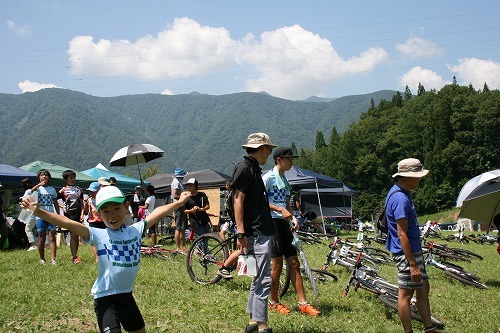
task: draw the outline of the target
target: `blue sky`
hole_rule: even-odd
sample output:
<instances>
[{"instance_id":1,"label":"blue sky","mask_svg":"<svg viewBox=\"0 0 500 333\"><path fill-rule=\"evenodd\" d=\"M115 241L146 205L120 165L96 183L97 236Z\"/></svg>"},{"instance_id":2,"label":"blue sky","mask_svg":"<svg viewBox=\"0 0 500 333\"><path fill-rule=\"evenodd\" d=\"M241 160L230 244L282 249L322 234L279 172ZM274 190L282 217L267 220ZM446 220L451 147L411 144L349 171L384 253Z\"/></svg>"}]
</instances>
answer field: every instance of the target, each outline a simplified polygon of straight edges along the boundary
<instances>
[{"instance_id":1,"label":"blue sky","mask_svg":"<svg viewBox=\"0 0 500 333\"><path fill-rule=\"evenodd\" d=\"M79 91L96 96L114 96L145 93L184 94L196 91L206 94L218 95L249 91L265 91L274 96L294 100L304 99L310 96L335 97L368 93L382 89L403 90L406 84L415 94L420 81L427 90L439 89L456 77L459 84L472 85L481 90L485 81L491 89L500 89L500 1L371 1L281 1L191 0L109 1L30 1L1 1L0 9L0 93L18 94L48 87L57 87Z\"/></svg>"}]
</instances>

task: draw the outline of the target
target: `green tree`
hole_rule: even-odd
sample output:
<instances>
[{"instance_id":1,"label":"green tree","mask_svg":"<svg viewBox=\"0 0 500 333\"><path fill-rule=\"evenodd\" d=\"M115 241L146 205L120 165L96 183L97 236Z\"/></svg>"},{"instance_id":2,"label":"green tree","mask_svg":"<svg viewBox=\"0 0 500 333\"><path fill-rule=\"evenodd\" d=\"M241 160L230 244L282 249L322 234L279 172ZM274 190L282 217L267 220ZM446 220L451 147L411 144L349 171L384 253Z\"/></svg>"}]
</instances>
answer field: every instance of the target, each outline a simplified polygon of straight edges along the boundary
<instances>
[{"instance_id":1,"label":"green tree","mask_svg":"<svg viewBox=\"0 0 500 333\"><path fill-rule=\"evenodd\" d=\"M407 84L405 87L404 98L404 100L407 101L411 99L412 98L412 94L410 89L409 88Z\"/></svg>"},{"instance_id":2,"label":"green tree","mask_svg":"<svg viewBox=\"0 0 500 333\"><path fill-rule=\"evenodd\" d=\"M316 150L318 150L326 146L325 139L323 134L322 131L317 131L316 135L315 146Z\"/></svg>"},{"instance_id":3,"label":"green tree","mask_svg":"<svg viewBox=\"0 0 500 333\"><path fill-rule=\"evenodd\" d=\"M425 89L423 85L419 82L418 86L417 95L418 96L423 95L421 94L425 93Z\"/></svg>"}]
</instances>

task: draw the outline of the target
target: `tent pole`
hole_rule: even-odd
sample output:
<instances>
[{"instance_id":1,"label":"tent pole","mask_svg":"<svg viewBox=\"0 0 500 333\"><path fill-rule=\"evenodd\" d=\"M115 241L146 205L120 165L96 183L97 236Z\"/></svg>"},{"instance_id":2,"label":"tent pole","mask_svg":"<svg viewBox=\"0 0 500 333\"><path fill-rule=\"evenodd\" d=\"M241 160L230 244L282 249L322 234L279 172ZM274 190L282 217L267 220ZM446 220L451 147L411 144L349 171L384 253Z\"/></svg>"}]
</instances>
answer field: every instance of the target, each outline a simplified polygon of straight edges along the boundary
<instances>
[{"instance_id":1,"label":"tent pole","mask_svg":"<svg viewBox=\"0 0 500 333\"><path fill-rule=\"evenodd\" d=\"M319 190L317 179L315 177L315 183L318 200L319 207L320 211L321 219L322 219L323 233L326 233L326 229L325 224L322 207Z\"/></svg>"}]
</instances>

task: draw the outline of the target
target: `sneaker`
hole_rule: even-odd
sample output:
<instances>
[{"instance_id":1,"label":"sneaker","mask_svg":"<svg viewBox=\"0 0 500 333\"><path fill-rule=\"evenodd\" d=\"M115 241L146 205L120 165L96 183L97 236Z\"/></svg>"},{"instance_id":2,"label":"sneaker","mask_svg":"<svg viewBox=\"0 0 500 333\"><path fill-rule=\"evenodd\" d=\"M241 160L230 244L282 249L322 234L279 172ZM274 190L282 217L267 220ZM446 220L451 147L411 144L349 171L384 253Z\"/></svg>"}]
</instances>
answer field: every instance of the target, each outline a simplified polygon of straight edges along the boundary
<instances>
[{"instance_id":1,"label":"sneaker","mask_svg":"<svg viewBox=\"0 0 500 333\"><path fill-rule=\"evenodd\" d=\"M282 314L286 314L290 313L291 310L287 307L279 302L274 302L276 303L269 303L269 308L272 310L274 310Z\"/></svg>"},{"instance_id":2,"label":"sneaker","mask_svg":"<svg viewBox=\"0 0 500 333\"><path fill-rule=\"evenodd\" d=\"M298 309L304 314L315 316L319 315L321 312L309 303L304 303L306 304L300 304L298 305Z\"/></svg>"},{"instance_id":3,"label":"sneaker","mask_svg":"<svg viewBox=\"0 0 500 333\"><path fill-rule=\"evenodd\" d=\"M33 246L35 245L31 246L26 250L28 251L32 251L37 250L37 246Z\"/></svg>"},{"instance_id":4,"label":"sneaker","mask_svg":"<svg viewBox=\"0 0 500 333\"><path fill-rule=\"evenodd\" d=\"M81 258L79 257L77 257L72 260L74 264L80 264L81 262Z\"/></svg>"},{"instance_id":5,"label":"sneaker","mask_svg":"<svg viewBox=\"0 0 500 333\"><path fill-rule=\"evenodd\" d=\"M52 259L51 262L52 265L57 265L57 261L54 259Z\"/></svg>"},{"instance_id":6,"label":"sneaker","mask_svg":"<svg viewBox=\"0 0 500 333\"><path fill-rule=\"evenodd\" d=\"M40 262L40 264L45 265L46 263L47 262L43 259L41 259Z\"/></svg>"},{"instance_id":7,"label":"sneaker","mask_svg":"<svg viewBox=\"0 0 500 333\"><path fill-rule=\"evenodd\" d=\"M245 333L254 333L258 332L258 325L255 321L255 323L247 324L245 329Z\"/></svg>"},{"instance_id":8,"label":"sneaker","mask_svg":"<svg viewBox=\"0 0 500 333\"><path fill-rule=\"evenodd\" d=\"M217 272L217 274L225 279L232 279L233 277L228 269L224 268L220 268Z\"/></svg>"},{"instance_id":9,"label":"sneaker","mask_svg":"<svg viewBox=\"0 0 500 333\"><path fill-rule=\"evenodd\" d=\"M273 332L272 328L268 327L264 328L266 329L259 330L256 332L263 333L271 333Z\"/></svg>"}]
</instances>

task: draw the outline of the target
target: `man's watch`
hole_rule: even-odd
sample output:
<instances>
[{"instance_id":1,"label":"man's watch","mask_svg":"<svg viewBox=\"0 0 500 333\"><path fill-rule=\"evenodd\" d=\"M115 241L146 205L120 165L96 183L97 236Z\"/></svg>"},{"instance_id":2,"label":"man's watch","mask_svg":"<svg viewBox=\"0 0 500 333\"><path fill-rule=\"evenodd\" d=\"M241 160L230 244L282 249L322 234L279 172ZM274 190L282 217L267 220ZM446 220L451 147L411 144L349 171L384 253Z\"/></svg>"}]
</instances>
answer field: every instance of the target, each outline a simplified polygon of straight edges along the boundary
<instances>
[{"instance_id":1,"label":"man's watch","mask_svg":"<svg viewBox=\"0 0 500 333\"><path fill-rule=\"evenodd\" d=\"M238 233L237 235L237 239L241 239L246 236L245 235L244 233Z\"/></svg>"}]
</instances>

